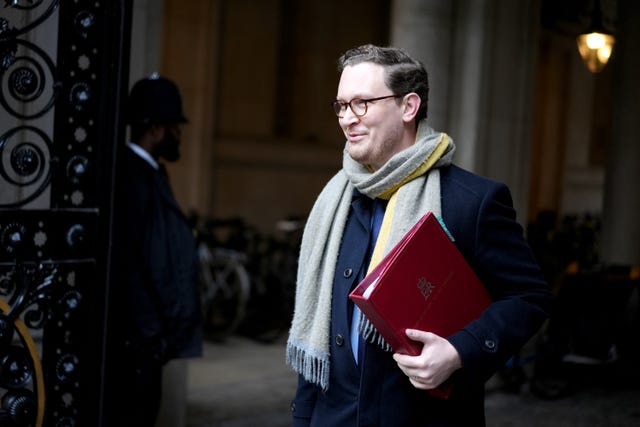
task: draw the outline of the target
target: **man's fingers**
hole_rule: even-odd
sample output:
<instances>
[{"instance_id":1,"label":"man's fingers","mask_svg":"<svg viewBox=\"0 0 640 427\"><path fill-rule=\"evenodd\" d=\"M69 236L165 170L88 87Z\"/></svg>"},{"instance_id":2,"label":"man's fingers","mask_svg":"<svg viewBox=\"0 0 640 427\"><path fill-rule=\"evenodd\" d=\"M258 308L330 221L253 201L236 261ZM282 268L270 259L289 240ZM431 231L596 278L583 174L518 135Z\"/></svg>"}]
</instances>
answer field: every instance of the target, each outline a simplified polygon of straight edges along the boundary
<instances>
[{"instance_id":1,"label":"man's fingers","mask_svg":"<svg viewBox=\"0 0 640 427\"><path fill-rule=\"evenodd\" d=\"M415 341L419 341L425 343L425 344L437 338L438 336L430 332L423 331L415 329L405 329L406 336Z\"/></svg>"}]
</instances>

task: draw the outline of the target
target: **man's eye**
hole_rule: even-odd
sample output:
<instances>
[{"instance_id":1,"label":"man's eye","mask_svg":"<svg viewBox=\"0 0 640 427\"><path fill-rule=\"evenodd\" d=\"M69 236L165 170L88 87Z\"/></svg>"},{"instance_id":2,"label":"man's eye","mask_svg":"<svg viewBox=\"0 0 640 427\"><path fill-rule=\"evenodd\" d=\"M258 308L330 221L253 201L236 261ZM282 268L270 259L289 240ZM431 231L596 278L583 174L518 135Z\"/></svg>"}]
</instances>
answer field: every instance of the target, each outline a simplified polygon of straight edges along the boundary
<instances>
[{"instance_id":1,"label":"man's eye","mask_svg":"<svg viewBox=\"0 0 640 427\"><path fill-rule=\"evenodd\" d=\"M363 107L365 106L367 101L360 99L355 99L351 101L353 104L359 107Z\"/></svg>"}]
</instances>

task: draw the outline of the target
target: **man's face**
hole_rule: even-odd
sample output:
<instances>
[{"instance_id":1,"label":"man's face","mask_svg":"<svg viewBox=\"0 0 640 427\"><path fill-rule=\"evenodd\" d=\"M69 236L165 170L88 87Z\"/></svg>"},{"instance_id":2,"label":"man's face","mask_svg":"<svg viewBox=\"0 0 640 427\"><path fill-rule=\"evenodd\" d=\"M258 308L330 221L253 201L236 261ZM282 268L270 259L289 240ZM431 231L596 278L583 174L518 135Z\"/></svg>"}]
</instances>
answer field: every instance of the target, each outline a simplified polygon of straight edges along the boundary
<instances>
[{"instance_id":1,"label":"man's face","mask_svg":"<svg viewBox=\"0 0 640 427\"><path fill-rule=\"evenodd\" d=\"M398 106L398 98L389 98L367 103L367 113L361 117L356 116L348 106L342 118L339 118L339 123L347 139L347 149L350 156L356 161L377 170L392 156L406 147L403 141L403 111L402 104ZM345 67L340 78L337 95L337 101L348 102L355 98L368 99L391 95L394 93L384 83L384 68L378 64L368 63L362 63Z\"/></svg>"},{"instance_id":2,"label":"man's face","mask_svg":"<svg viewBox=\"0 0 640 427\"><path fill-rule=\"evenodd\" d=\"M157 146L157 152L158 156L170 162L177 161L180 157L180 153L179 149L181 137L181 125L179 124L164 125L164 137L159 142Z\"/></svg>"}]
</instances>

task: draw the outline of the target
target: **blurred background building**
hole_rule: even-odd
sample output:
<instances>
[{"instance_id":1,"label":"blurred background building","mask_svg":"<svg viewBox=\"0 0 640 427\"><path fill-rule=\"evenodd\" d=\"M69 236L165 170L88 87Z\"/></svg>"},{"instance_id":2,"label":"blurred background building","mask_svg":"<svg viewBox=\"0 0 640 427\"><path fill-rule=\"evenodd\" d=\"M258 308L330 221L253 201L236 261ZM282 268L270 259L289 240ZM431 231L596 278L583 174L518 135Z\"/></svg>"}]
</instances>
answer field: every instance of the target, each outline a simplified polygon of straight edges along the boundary
<instances>
[{"instance_id":1,"label":"blurred background building","mask_svg":"<svg viewBox=\"0 0 640 427\"><path fill-rule=\"evenodd\" d=\"M128 89L137 79L157 71L180 85L189 122L184 133L181 161L170 166L173 189L184 210L205 218L239 218L262 233L271 235L282 218L305 218L322 186L340 167L344 139L330 106L338 85L337 58L344 50L365 43L400 46L423 61L430 75L429 124L451 135L457 146L455 161L463 167L509 184L522 225L551 281L570 265L573 273L621 266L629 278L640 263L640 193L634 186L640 179L640 139L636 130L640 109L640 2L633 0L320 0L183 0L45 1L11 0L0 9L0 341L0 425L14 413L24 414L26 425L99 425L104 355L105 302L109 287L111 190L116 146L126 139L122 105ZM580 56L575 37L591 29L596 23L616 37L608 63L595 73ZM185 365L177 365L168 378L166 425L179 425L186 383ZM591 303L596 309L607 278L589 276ZM603 315L633 305L637 313L638 290Z\"/></svg>"},{"instance_id":2,"label":"blurred background building","mask_svg":"<svg viewBox=\"0 0 640 427\"><path fill-rule=\"evenodd\" d=\"M558 217L587 214L602 219L603 247L610 262L628 264L640 260L639 227L635 220L640 198L625 188L637 178L632 160L640 158L640 147L632 125L638 113L638 54L633 46L638 40L638 5L629 0L526 0L515 2L504 0L369 0L308 2L303 0L165 1L135 1L133 17L130 82L157 69L177 81L184 90L186 110L192 120L186 132L183 161L172 170L177 194L185 209L216 217L241 216L264 231L271 231L278 220L289 216L304 217L323 184L339 168L344 139L328 106L337 89L336 58L348 48L368 42L401 46L423 61L430 75L429 122L434 128L450 133L457 145L456 161L464 167L507 183L511 187L522 225L533 223L541 212L551 211ZM591 26L594 10L600 10L603 24L617 37L609 64L597 74L588 70L580 57L575 38Z\"/></svg>"}]
</instances>

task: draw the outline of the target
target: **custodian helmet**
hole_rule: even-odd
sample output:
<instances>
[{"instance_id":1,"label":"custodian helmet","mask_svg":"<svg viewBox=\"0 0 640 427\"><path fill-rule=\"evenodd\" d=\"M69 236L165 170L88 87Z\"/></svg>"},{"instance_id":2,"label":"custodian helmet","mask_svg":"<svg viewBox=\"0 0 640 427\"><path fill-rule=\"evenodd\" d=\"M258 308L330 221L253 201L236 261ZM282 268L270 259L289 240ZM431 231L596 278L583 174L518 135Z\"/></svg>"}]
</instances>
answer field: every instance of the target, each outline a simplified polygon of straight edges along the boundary
<instances>
[{"instance_id":1,"label":"custodian helmet","mask_svg":"<svg viewBox=\"0 0 640 427\"><path fill-rule=\"evenodd\" d=\"M128 112L128 122L131 124L140 124L147 125L151 124L182 123L187 121L182 108L182 100L180 92L177 86L174 82L155 73L153 73L150 77L142 79L135 83L131 90L129 97Z\"/></svg>"}]
</instances>

